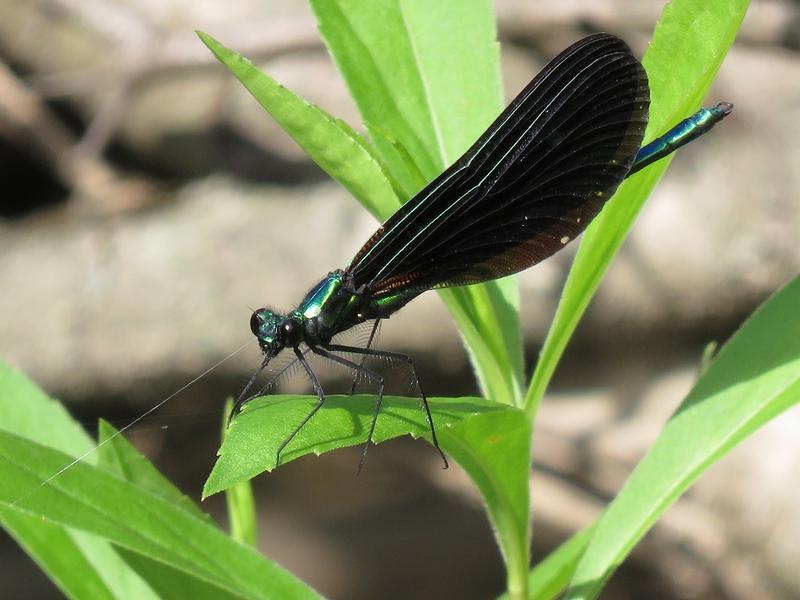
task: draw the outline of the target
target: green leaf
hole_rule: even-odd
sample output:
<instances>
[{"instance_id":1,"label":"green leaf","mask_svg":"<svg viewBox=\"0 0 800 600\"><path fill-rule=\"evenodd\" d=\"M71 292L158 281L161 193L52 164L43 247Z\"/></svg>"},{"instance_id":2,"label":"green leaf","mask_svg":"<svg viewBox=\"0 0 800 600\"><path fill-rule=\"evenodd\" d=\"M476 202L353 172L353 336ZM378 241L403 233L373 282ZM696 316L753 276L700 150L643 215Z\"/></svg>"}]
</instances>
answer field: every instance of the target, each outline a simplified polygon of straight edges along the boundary
<instances>
[{"instance_id":1,"label":"green leaf","mask_svg":"<svg viewBox=\"0 0 800 600\"><path fill-rule=\"evenodd\" d=\"M111 599L116 597L99 572L94 567L77 544L71 533L66 528L43 521L37 516L7 512L2 515L3 526L17 542L67 597L74 598Z\"/></svg>"},{"instance_id":2,"label":"green leaf","mask_svg":"<svg viewBox=\"0 0 800 600\"><path fill-rule=\"evenodd\" d=\"M386 165L390 163L399 161L404 167L404 177L402 181L393 177L392 180L397 182L396 192L399 198L404 200L411 197L425 186L428 180L422 172L415 159L401 143L375 124L367 124L367 128L370 132L370 136L382 149L382 164ZM387 206L385 211L374 215L379 221L384 221L392 215L395 209Z\"/></svg>"},{"instance_id":3,"label":"green leaf","mask_svg":"<svg viewBox=\"0 0 800 600\"><path fill-rule=\"evenodd\" d=\"M414 159L427 180L431 180L468 148L502 108L498 53L491 4L485 0L464 0L439 2L382 0L356 4L342 0L311 0L320 31L366 123L378 125L402 145ZM389 165L400 181L408 178L404 163L391 161ZM375 142L380 152L390 161L393 156L377 135Z\"/></svg>"},{"instance_id":4,"label":"green leaf","mask_svg":"<svg viewBox=\"0 0 800 600\"><path fill-rule=\"evenodd\" d=\"M231 424L219 452L219 457L204 487L204 498L276 467L276 453L278 448L312 410L319 400L316 396L275 395L257 398L247 403ZM281 465L311 453L318 455L334 449L365 443L374 413L376 398L372 396L327 396L323 407L298 433L281 455ZM385 396L373 437L375 443L409 434L416 438L429 435L429 426L418 398ZM461 420L481 413L514 410L506 406L478 398L427 398L438 435Z\"/></svg>"},{"instance_id":5,"label":"green leaf","mask_svg":"<svg viewBox=\"0 0 800 600\"><path fill-rule=\"evenodd\" d=\"M126 598L131 597L156 600L158 596L148 582L141 577L137 572L131 569L120 555L118 549L100 537L76 529L66 528L70 538L74 541L75 547L87 560L90 565L100 576L115 598ZM80 576L80 572L69 574L74 577ZM67 546L64 551L70 551ZM21 512L16 516L22 516ZM90 580L93 575L89 574Z\"/></svg>"},{"instance_id":6,"label":"green leaf","mask_svg":"<svg viewBox=\"0 0 800 600\"><path fill-rule=\"evenodd\" d=\"M382 0L366 3L352 3L341 0L311 0L322 35L347 84L385 164L404 190L418 191L420 170L428 182L458 158L480 135L503 108L498 46L491 3L487 0L448 0L439 2ZM480 285L439 291L458 325L484 395L492 400L518 406L522 401L523 368L522 345L518 316L519 300L515 277ZM393 210L379 215L384 220Z\"/></svg>"},{"instance_id":7,"label":"green leaf","mask_svg":"<svg viewBox=\"0 0 800 600\"><path fill-rule=\"evenodd\" d=\"M530 462L530 427L523 411L479 398L427 398L442 448L464 468L483 495L503 552L509 566L509 582L527 581L528 567L528 481ZM250 401L231 424L220 451L220 456L204 488L204 495L208 496L275 467L276 450L318 402L316 396L267 396ZM371 396L329 396L320 410L299 432L282 454L282 464L308 454L320 454L337 448L365 443L374 412L375 398ZM429 436L429 426L417 399L386 396L373 436L376 443L407 434L417 437Z\"/></svg>"},{"instance_id":8,"label":"green leaf","mask_svg":"<svg viewBox=\"0 0 800 600\"><path fill-rule=\"evenodd\" d=\"M516 275L472 286L439 290L440 296L456 322L475 371L481 390L485 396L499 402L519 407L522 402L523 371L524 367L521 332L519 320L519 292Z\"/></svg>"},{"instance_id":9,"label":"green leaf","mask_svg":"<svg viewBox=\"0 0 800 600\"><path fill-rule=\"evenodd\" d=\"M748 0L675 0L666 6L643 61L649 77L652 101L646 140L650 140L696 110L705 96L724 57L732 43L746 11ZM649 167L625 182L586 231L572 266L531 382L525 403L526 412L533 416L570 338L609 265L619 249L648 196L669 164L670 159L665 159Z\"/></svg>"},{"instance_id":10,"label":"green leaf","mask_svg":"<svg viewBox=\"0 0 800 600\"><path fill-rule=\"evenodd\" d=\"M591 598L596 596L617 567L660 516L704 471L741 441L771 419L800 401L800 310L800 276L763 304L722 349L665 427L655 444L636 468L622 490L602 517L572 581L569 598Z\"/></svg>"},{"instance_id":11,"label":"green leaf","mask_svg":"<svg viewBox=\"0 0 800 600\"><path fill-rule=\"evenodd\" d=\"M96 446L91 437L87 435L80 425L72 419L66 409L57 401L50 398L22 373L0 362L0 425L0 429L15 433L38 443L74 456L90 452ZM91 462L96 460L96 456L90 455L85 458Z\"/></svg>"},{"instance_id":12,"label":"green leaf","mask_svg":"<svg viewBox=\"0 0 800 600\"><path fill-rule=\"evenodd\" d=\"M280 125L318 165L350 192L363 204L376 213L383 211L387 207L397 208L399 203L391 182L367 143L344 122L333 117L318 107L304 100L259 70L248 60L226 48L209 35L198 31L200 39L246 88Z\"/></svg>"},{"instance_id":13,"label":"green leaf","mask_svg":"<svg viewBox=\"0 0 800 600\"><path fill-rule=\"evenodd\" d=\"M528 583L529 587L528 591L529 597L538 600L548 600L558 598L566 588L573 575L594 531L594 525L577 533L563 543L536 566L530 573Z\"/></svg>"},{"instance_id":14,"label":"green leaf","mask_svg":"<svg viewBox=\"0 0 800 600\"><path fill-rule=\"evenodd\" d=\"M67 596L75 598L131 597L146 598L151 596L151 590L134 572L130 571L112 546L104 540L45 521L36 516L0 509L0 523ZM3 415L0 425L0 429L20 435L73 456L83 456L88 461L96 461L93 441L69 415L62 405L51 399L22 374L0 363L0 411ZM5 479L6 473L0 468L0 479ZM17 490L17 500L23 496L23 491ZM49 475L56 473L60 469L54 469ZM65 460L59 468L71 461Z\"/></svg>"},{"instance_id":15,"label":"green leaf","mask_svg":"<svg viewBox=\"0 0 800 600\"><path fill-rule=\"evenodd\" d=\"M75 465L43 487L35 481L26 489L6 462L0 459L0 478L8 487L0 492L0 522L43 569L67 596L74 598L131 598L180 597L190 590L193 598L257 597L244 590L229 591L221 582L211 582L208 574L182 570L164 563L158 553L146 556L114 546L104 539L104 531L97 535L67 526L75 523L55 521L48 511L31 514L26 508L30 502L47 502L39 496L50 494L49 488L71 478L75 469L83 469L85 465ZM0 408L5 412L1 427L81 455L91 452L84 459L97 460L102 469L125 479L132 484L213 529L226 547L231 542L215 529L208 516L171 484L112 427L102 421L100 425L101 446L97 446L69 416L62 406L49 398L21 374L0 364ZM127 497L123 491L121 498L99 509L110 514L112 519L129 518ZM61 454L60 459L38 472L49 477L71 462ZM76 484L83 489L92 489L94 479L87 477ZM20 455L35 461L35 452L25 451ZM100 494L91 496L92 503L100 498Z\"/></svg>"},{"instance_id":16,"label":"green leaf","mask_svg":"<svg viewBox=\"0 0 800 600\"><path fill-rule=\"evenodd\" d=\"M80 462L45 485L41 485L69 459L64 454L0 430L0 508L3 515L20 512L38 517L53 523L88 532L129 550L183 572L242 598L313 598L318 596L301 582L251 549L232 540L205 520L161 497L122 480L102 470Z\"/></svg>"},{"instance_id":17,"label":"green leaf","mask_svg":"<svg viewBox=\"0 0 800 600\"><path fill-rule=\"evenodd\" d=\"M224 589L204 580L191 576L184 572L169 566L159 561L119 547L118 552L129 567L140 575L155 591L158 598L168 599L175 598L190 598L194 600L228 600L239 599L248 597Z\"/></svg>"},{"instance_id":18,"label":"green leaf","mask_svg":"<svg viewBox=\"0 0 800 600\"><path fill-rule=\"evenodd\" d=\"M157 470L153 464L132 445L112 425L101 419L99 426L98 452L99 462L98 466L146 491L150 492L200 518L212 522L210 517L197 506L190 498L185 495Z\"/></svg>"},{"instance_id":19,"label":"green leaf","mask_svg":"<svg viewBox=\"0 0 800 600\"><path fill-rule=\"evenodd\" d=\"M252 487L249 480L239 482L225 490L227 511L231 537L240 542L258 548L257 517L255 507L255 502ZM233 400L229 397L224 405L221 435L223 442L227 435L229 416L233 408Z\"/></svg>"}]
</instances>

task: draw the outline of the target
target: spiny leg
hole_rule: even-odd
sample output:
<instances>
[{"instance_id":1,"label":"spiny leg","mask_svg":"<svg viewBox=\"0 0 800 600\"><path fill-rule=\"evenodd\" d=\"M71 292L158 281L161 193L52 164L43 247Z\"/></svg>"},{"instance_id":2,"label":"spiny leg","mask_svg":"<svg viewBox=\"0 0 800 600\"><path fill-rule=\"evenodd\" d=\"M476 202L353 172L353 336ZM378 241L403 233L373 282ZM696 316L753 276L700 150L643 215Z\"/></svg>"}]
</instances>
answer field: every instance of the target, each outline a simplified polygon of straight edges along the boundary
<instances>
[{"instance_id":1,"label":"spiny leg","mask_svg":"<svg viewBox=\"0 0 800 600\"><path fill-rule=\"evenodd\" d=\"M293 347L294 353L306 372L319 399L318 403L304 419L280 445L276 452L276 468L280 462L280 455L285 448L299 432L319 410L322 406L325 400L325 396L318 379L305 358L304 354L296 347Z\"/></svg>"},{"instance_id":2,"label":"spiny leg","mask_svg":"<svg viewBox=\"0 0 800 600\"><path fill-rule=\"evenodd\" d=\"M361 472L366 455L373 436L377 420L382 404L384 392L384 379L381 375L345 358L335 355L328 351L334 348L332 345L325 348L317 347L312 347L312 351L319 355L360 372L364 373L371 379L378 382L378 397L367 440L364 446L357 471L357 476Z\"/></svg>"},{"instance_id":3,"label":"spiny leg","mask_svg":"<svg viewBox=\"0 0 800 600\"><path fill-rule=\"evenodd\" d=\"M380 323L380 319L376 319L374 323L366 345L365 349L369 350L373 342ZM358 371L354 376L351 387L350 391L350 395L353 395L355 392L356 386L358 382ZM363 368L367 355L362 355L362 358L360 362L360 367Z\"/></svg>"},{"instance_id":4,"label":"spiny leg","mask_svg":"<svg viewBox=\"0 0 800 600\"><path fill-rule=\"evenodd\" d=\"M237 398L231 411L228 418L228 426L236 414L240 411L242 407L254 398L265 395L276 383L297 361L296 358L281 369L260 388L254 393L248 396L244 396L251 388L262 371L264 370L272 357L265 359L252 376ZM308 353L310 349L303 351L303 355Z\"/></svg>"},{"instance_id":5,"label":"spiny leg","mask_svg":"<svg viewBox=\"0 0 800 600\"><path fill-rule=\"evenodd\" d=\"M416 371L414 360L409 356L401 353L365 348L352 347L336 344L331 344L325 347L331 351L346 352L371 356L385 357L387 358L401 360L408 364L417 383L420 395L431 432L432 440L444 463L444 469L448 468L449 464L438 442L432 417L427 399L422 386L421 381ZM375 421L377 418L377 411L375 415ZM373 430L375 423L373 420Z\"/></svg>"},{"instance_id":6,"label":"spiny leg","mask_svg":"<svg viewBox=\"0 0 800 600\"><path fill-rule=\"evenodd\" d=\"M243 402L245 404L254 398L262 396L268 392L276 385L277 385L281 378L292 369L299 361L295 358L276 372L269 378L265 384ZM310 352L310 348L308 348L301 353L305 356Z\"/></svg>"},{"instance_id":7,"label":"spiny leg","mask_svg":"<svg viewBox=\"0 0 800 600\"><path fill-rule=\"evenodd\" d=\"M261 365L254 373L235 401L228 418L228 425L244 404L252 398L253 396L246 397L245 395L253 385L260 374L266 367L270 359L271 358L265 358Z\"/></svg>"}]
</instances>

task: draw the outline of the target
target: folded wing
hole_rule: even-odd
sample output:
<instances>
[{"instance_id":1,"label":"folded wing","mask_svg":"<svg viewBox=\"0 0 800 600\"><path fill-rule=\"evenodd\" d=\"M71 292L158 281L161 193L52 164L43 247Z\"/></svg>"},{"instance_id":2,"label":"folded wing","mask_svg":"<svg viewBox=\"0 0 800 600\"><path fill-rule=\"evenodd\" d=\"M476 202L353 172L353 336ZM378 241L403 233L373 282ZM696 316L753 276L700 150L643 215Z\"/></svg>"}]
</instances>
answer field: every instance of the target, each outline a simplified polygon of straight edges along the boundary
<instances>
[{"instance_id":1,"label":"folded wing","mask_svg":"<svg viewBox=\"0 0 800 600\"><path fill-rule=\"evenodd\" d=\"M641 143L647 122L649 95L646 72L624 42L608 34L595 34L577 42L554 59L528 85L465 154L387 220L356 255L348 269L355 289L365 289L375 298L402 290L410 291L476 283L516 273L552 255L584 230L627 175Z\"/></svg>"}]
</instances>

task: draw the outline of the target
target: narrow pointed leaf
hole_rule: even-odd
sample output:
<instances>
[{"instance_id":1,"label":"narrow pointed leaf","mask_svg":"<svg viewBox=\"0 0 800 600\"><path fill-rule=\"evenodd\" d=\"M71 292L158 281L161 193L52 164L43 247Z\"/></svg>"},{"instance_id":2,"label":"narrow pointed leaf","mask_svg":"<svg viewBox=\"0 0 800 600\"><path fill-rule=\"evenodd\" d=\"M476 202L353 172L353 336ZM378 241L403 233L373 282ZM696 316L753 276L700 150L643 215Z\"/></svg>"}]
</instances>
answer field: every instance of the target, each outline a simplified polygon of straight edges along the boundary
<instances>
[{"instance_id":1,"label":"narrow pointed leaf","mask_svg":"<svg viewBox=\"0 0 800 600\"><path fill-rule=\"evenodd\" d=\"M650 451L640 463L603 516L574 576L568 598L592 598L598 595L603 585L652 525L702 473L740 442L772 418L800 402L800 286L799 276L762 305L723 348L670 420Z\"/></svg>"},{"instance_id":2,"label":"narrow pointed leaf","mask_svg":"<svg viewBox=\"0 0 800 600\"><path fill-rule=\"evenodd\" d=\"M748 0L676 0L667 5L643 60L650 82L652 102L646 140L651 140L697 109L705 96L724 57L732 44L748 5ZM672 159L665 159L649 167L625 182L586 231L571 269L529 388L525 404L528 414L534 414L567 344L579 321L647 198Z\"/></svg>"},{"instance_id":3,"label":"narrow pointed leaf","mask_svg":"<svg viewBox=\"0 0 800 600\"><path fill-rule=\"evenodd\" d=\"M528 486L530 446L530 426L522 410L478 398L428 398L441 447L465 469L484 497L510 571L510 581L526 580L528 568ZM231 424L220 451L220 456L204 488L204 495L208 496L275 467L277 448L318 402L315 396L267 396L250 401ZM320 454L337 448L365 443L373 413L375 398L371 396L328 396L324 406L300 431L284 451L281 458L282 464L308 454ZM376 443L400 436L427 437L430 430L417 398L385 397L374 435Z\"/></svg>"},{"instance_id":4,"label":"narrow pointed leaf","mask_svg":"<svg viewBox=\"0 0 800 600\"><path fill-rule=\"evenodd\" d=\"M184 572L167 565L162 562L119 547L118 552L128 566L144 579L161 599L180 598L190 598L194 600L232 600L248 598L249 596L224 589L204 580L191 576Z\"/></svg>"},{"instance_id":5,"label":"narrow pointed leaf","mask_svg":"<svg viewBox=\"0 0 800 600\"><path fill-rule=\"evenodd\" d=\"M312 0L312 5L325 41L350 90L366 124L377 124L381 129L370 132L385 163L405 189L419 190L418 170L427 181L437 175L472 144L503 108L498 47L492 8L488 0L449 0L440 2L380 0L368 3L350 3L343 0ZM519 406L522 399L522 346L518 317L518 290L515 276L503 280L439 292L458 325L484 395L496 401ZM411 168L405 155L415 158Z\"/></svg>"},{"instance_id":6,"label":"narrow pointed leaf","mask_svg":"<svg viewBox=\"0 0 800 600\"><path fill-rule=\"evenodd\" d=\"M73 598L134 597L146 599L153 593L136 574L130 570L107 541L43 520L38 516L4 510L0 503L0 523L8 532L66 595ZM92 451L95 443L72 418L61 404L50 398L21 373L0 363L0 412L4 416L0 422L0 429L13 433L68 454L73 457L83 455L88 462L96 462L97 456ZM0 480L8 476L0 467ZM18 489L18 498L23 494Z\"/></svg>"},{"instance_id":7,"label":"narrow pointed leaf","mask_svg":"<svg viewBox=\"0 0 800 600\"><path fill-rule=\"evenodd\" d=\"M159 496L165 500L193 514L199 518L212 522L210 517L205 513L187 496L177 488L144 456L108 422L101 419L99 429L98 450L99 466L142 489Z\"/></svg>"},{"instance_id":8,"label":"narrow pointed leaf","mask_svg":"<svg viewBox=\"0 0 800 600\"><path fill-rule=\"evenodd\" d=\"M470 146L503 108L499 63L499 52L491 3L486 0L446 0L441 2L380 0L356 5L345 0L311 0L321 33L366 123L377 125L400 143L414 159L427 180L432 179ZM382 153L384 141L377 146Z\"/></svg>"},{"instance_id":9,"label":"narrow pointed leaf","mask_svg":"<svg viewBox=\"0 0 800 600\"><path fill-rule=\"evenodd\" d=\"M22 513L36 516L49 522L87 532L123 548L142 555L243 598L316 598L316 594L293 576L265 559L253 550L232 540L207 521L158 496L84 463L79 463L45 485L40 485L69 459L64 454L0 430L0 513ZM125 519L120 519L120 507L124 507Z\"/></svg>"},{"instance_id":10,"label":"narrow pointed leaf","mask_svg":"<svg viewBox=\"0 0 800 600\"><path fill-rule=\"evenodd\" d=\"M4 527L8 532L65 595L70 598L91 598L99 600L116 598L114 592L78 545L70 532L65 528L58 525L42 521L41 517L19 513L5 513L2 518Z\"/></svg>"},{"instance_id":11,"label":"narrow pointed leaf","mask_svg":"<svg viewBox=\"0 0 800 600\"><path fill-rule=\"evenodd\" d=\"M317 403L317 396L276 395L260 397L246 404L231 424L220 451L218 460L204 487L204 497L208 496L276 467L276 453L279 446L298 425ZM335 449L365 443L373 415L376 401L375 396L327 396L324 406L298 433L281 455L281 465L308 454L317 455ZM423 437L429 435L429 426L418 399L385 395L373 438L376 443L404 435ZM428 398L437 433L451 427L456 423L482 413L516 411L504 405L477 398Z\"/></svg>"},{"instance_id":12,"label":"narrow pointed leaf","mask_svg":"<svg viewBox=\"0 0 800 600\"><path fill-rule=\"evenodd\" d=\"M318 165L350 192L364 205L377 213L389 206L396 210L398 201L391 183L366 142L343 121L333 117L318 107L304 100L262 72L248 60L236 53L231 51L207 34L198 31L200 39L246 88L282 127L308 154Z\"/></svg>"}]
</instances>

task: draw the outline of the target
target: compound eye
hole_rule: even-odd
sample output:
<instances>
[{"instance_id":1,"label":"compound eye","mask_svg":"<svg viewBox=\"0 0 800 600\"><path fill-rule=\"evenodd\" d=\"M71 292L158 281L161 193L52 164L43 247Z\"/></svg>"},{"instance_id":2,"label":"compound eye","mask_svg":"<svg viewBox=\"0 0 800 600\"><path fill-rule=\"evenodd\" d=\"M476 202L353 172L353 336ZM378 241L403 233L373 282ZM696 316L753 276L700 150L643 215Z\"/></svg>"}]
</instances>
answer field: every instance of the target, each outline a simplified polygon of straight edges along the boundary
<instances>
[{"instance_id":1,"label":"compound eye","mask_svg":"<svg viewBox=\"0 0 800 600\"><path fill-rule=\"evenodd\" d=\"M288 321L284 324L283 328L286 334L290 334L293 332L294 328L294 324L292 321Z\"/></svg>"},{"instance_id":2,"label":"compound eye","mask_svg":"<svg viewBox=\"0 0 800 600\"><path fill-rule=\"evenodd\" d=\"M251 330L254 335L258 335L261 323L261 319L259 316L259 311L254 311L251 316L250 321L250 326Z\"/></svg>"}]
</instances>

